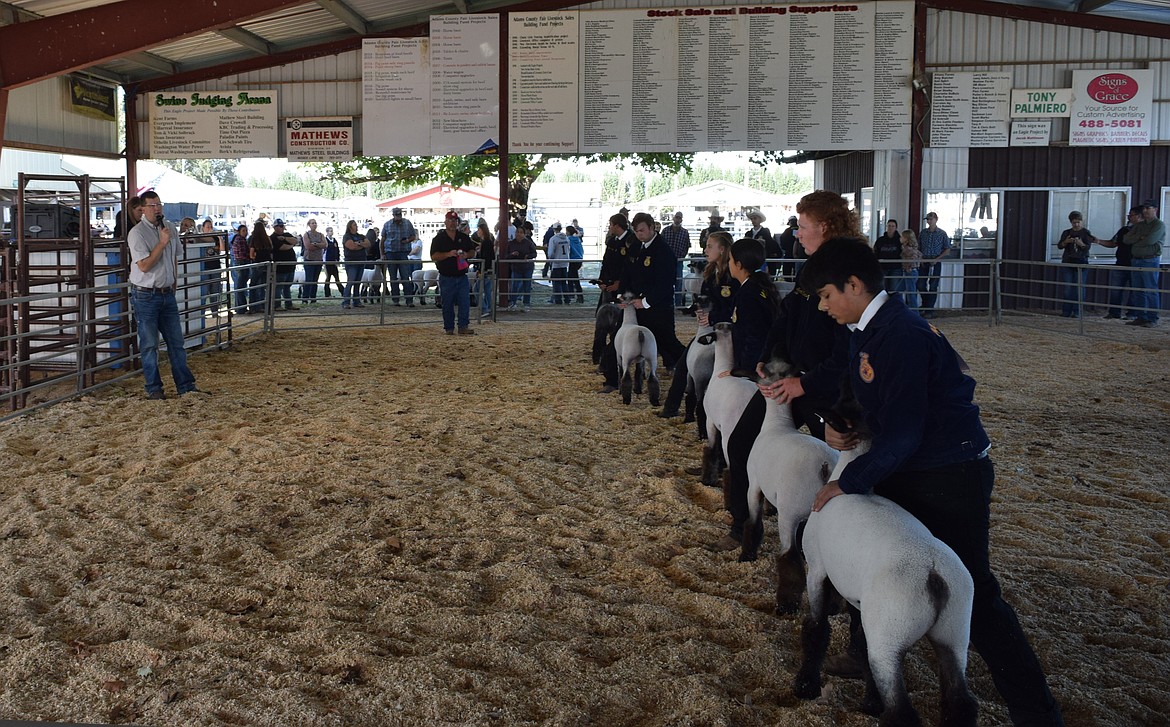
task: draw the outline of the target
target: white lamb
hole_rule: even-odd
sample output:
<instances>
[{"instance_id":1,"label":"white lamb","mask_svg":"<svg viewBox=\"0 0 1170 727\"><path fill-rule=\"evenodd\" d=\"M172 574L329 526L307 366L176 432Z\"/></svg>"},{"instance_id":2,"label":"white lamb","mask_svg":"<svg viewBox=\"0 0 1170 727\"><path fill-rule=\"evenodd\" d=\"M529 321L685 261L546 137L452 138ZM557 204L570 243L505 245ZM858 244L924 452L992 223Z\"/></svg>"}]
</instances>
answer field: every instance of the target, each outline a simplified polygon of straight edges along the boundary
<instances>
[{"instance_id":1,"label":"white lamb","mask_svg":"<svg viewBox=\"0 0 1170 727\"><path fill-rule=\"evenodd\" d=\"M718 486L724 465L728 460L727 441L751 399L759 392L756 384L748 379L735 376L719 376L720 372L730 371L734 364L734 353L732 339L732 328L730 323L719 323L714 326L714 332L703 337L704 341L713 342L715 350L713 369L715 373L704 395L703 404L706 417L706 427L707 437L703 453L703 468L701 480L705 485Z\"/></svg>"},{"instance_id":2,"label":"white lamb","mask_svg":"<svg viewBox=\"0 0 1170 727\"><path fill-rule=\"evenodd\" d=\"M868 713L881 716L881 725L920 725L919 717L910 702L903 676L903 655L924 634L930 640L936 655L940 676L940 726L975 727L979 707L968 688L965 676L974 588L970 574L956 554L907 511L884 497L869 495L839 495L809 517L803 536L803 548L808 567L807 583L809 612L802 625L803 660L793 688L798 698L815 699L821 692L821 669L830 634L828 607L834 590L860 612L867 649L866 694L861 708ZM856 449L841 454L830 480L837 480L847 464L869 449L865 438Z\"/></svg>"},{"instance_id":3,"label":"white lamb","mask_svg":"<svg viewBox=\"0 0 1170 727\"><path fill-rule=\"evenodd\" d=\"M749 484L747 496L748 518L744 525L744 537L740 562L755 561L763 533L762 498L766 498L776 509L780 551L777 557L777 612L792 613L799 609L805 578L803 562L797 543L799 526L808 519L816 494L829 479L829 475L838 460L838 453L821 440L799 431L793 419L790 404L768 400L762 425L748 458L747 469ZM782 359L773 359L767 366L770 381L796 374L795 367Z\"/></svg>"},{"instance_id":4,"label":"white lamb","mask_svg":"<svg viewBox=\"0 0 1170 727\"><path fill-rule=\"evenodd\" d=\"M412 271L411 276L416 292L420 299L420 304L425 304L425 295L433 286L436 290L436 299L437 297L439 273L437 269L419 269Z\"/></svg>"},{"instance_id":5,"label":"white lamb","mask_svg":"<svg viewBox=\"0 0 1170 727\"><path fill-rule=\"evenodd\" d=\"M623 402L627 405L631 403L632 392L642 393L642 378L647 378L647 394L652 406L659 406L660 386L656 371L657 363L657 346L655 337L649 329L637 323L636 310L632 303L634 296L628 292L619 296L623 306L623 321L613 338L614 347L621 381L620 386Z\"/></svg>"},{"instance_id":6,"label":"white lamb","mask_svg":"<svg viewBox=\"0 0 1170 727\"><path fill-rule=\"evenodd\" d=\"M703 400L714 372L715 356L715 346L708 344L703 344L700 340L713 333L714 329L710 324L698 326L694 340L687 350L687 379L685 393L685 422L696 421L699 439L706 438L706 416L703 407ZM695 304L698 309L709 313L711 307L710 300L705 296L696 296Z\"/></svg>"}]
</instances>

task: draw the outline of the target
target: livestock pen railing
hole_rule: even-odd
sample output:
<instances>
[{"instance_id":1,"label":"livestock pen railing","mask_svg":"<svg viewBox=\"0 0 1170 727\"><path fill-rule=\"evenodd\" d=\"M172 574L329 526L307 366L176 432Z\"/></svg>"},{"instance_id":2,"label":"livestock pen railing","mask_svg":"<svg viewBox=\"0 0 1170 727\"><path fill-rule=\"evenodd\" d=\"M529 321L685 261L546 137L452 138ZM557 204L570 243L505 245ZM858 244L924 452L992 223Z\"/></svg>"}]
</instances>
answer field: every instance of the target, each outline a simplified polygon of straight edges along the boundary
<instances>
[{"instance_id":1,"label":"livestock pen railing","mask_svg":"<svg viewBox=\"0 0 1170 727\"><path fill-rule=\"evenodd\" d=\"M7 323L0 336L0 403L8 419L23 410L59 402L136 376L141 365L125 283L111 283L86 288L58 290L0 300L0 318ZM367 307L342 309L340 297L325 297L321 281L316 304L300 298L304 282L293 278L289 292L297 310L277 310L277 263L228 264L222 259L182 261L176 290L187 348L193 352L218 349L249 337L284 330L346 326L363 327L438 323L441 313L433 303L438 291L432 283L425 292L432 303L412 309L393 305L384 270L392 261L371 261L363 265L382 272L382 280L341 280L341 285L354 284L351 293L371 302ZM1068 266L1029 260L946 260L939 271L933 312L941 317L985 318L989 324L1006 323L1104 339L1131 341L1168 334L1170 325L1150 329L1126 326L1121 321L1103 318L1113 296L1120 296L1122 314L1155 312L1148 307L1133 305L1128 296L1142 289L1113 275L1144 269L1086 265L1086 273L1065 277ZM598 261L587 259L581 272L582 292L568 305L548 301L554 294L549 277L533 276L529 315L500 314L501 289L528 278L489 269L474 271L471 289L477 298L472 315L485 320L591 322L601 291L594 283ZM913 307L927 314L919 287L933 288L933 282L892 275L886 283L891 290L910 299L911 287L920 295ZM790 273L776 276L781 291L791 290L799 261L783 260L794 265ZM33 308L70 311L52 320L27 316ZM1078 318L1062 318L1057 314L1070 302L1078 306ZM1160 276L1163 290L1169 276Z\"/></svg>"}]
</instances>

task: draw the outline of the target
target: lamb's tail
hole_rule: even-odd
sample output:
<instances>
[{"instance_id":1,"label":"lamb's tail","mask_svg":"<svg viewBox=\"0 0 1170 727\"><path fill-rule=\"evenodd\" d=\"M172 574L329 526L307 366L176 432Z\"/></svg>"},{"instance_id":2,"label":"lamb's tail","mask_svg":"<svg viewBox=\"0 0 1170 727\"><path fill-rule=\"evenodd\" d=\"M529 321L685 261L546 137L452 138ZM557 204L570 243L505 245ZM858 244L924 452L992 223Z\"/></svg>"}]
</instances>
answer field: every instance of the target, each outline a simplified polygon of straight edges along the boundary
<instances>
[{"instance_id":1,"label":"lamb's tail","mask_svg":"<svg viewBox=\"0 0 1170 727\"><path fill-rule=\"evenodd\" d=\"M643 346L645 342L645 331L639 329L638 333L638 337L639 347Z\"/></svg>"},{"instance_id":2,"label":"lamb's tail","mask_svg":"<svg viewBox=\"0 0 1170 727\"><path fill-rule=\"evenodd\" d=\"M944 578L932 567L927 577L926 586L927 594L931 604L934 614L934 622L938 620L940 616L946 608L951 596L949 586Z\"/></svg>"}]
</instances>

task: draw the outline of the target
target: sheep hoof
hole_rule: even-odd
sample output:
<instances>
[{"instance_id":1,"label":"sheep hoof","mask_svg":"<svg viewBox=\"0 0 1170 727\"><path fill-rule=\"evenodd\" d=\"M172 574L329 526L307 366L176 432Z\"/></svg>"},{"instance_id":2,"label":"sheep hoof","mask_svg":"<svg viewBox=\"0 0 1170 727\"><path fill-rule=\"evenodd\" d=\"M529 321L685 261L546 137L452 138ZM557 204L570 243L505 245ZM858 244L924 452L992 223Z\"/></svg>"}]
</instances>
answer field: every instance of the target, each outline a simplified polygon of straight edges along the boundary
<instances>
[{"instance_id":1,"label":"sheep hoof","mask_svg":"<svg viewBox=\"0 0 1170 727\"><path fill-rule=\"evenodd\" d=\"M800 608L800 600L793 601L788 599L777 599L776 611L777 615L789 615L796 614Z\"/></svg>"},{"instance_id":2,"label":"sheep hoof","mask_svg":"<svg viewBox=\"0 0 1170 727\"><path fill-rule=\"evenodd\" d=\"M821 694L821 684L819 679L810 677L808 678L798 676L794 684L794 693L799 699L810 700L818 698Z\"/></svg>"},{"instance_id":3,"label":"sheep hoof","mask_svg":"<svg viewBox=\"0 0 1170 727\"><path fill-rule=\"evenodd\" d=\"M742 551L738 559L738 562L755 562L758 557L758 553L755 551L750 551L746 550Z\"/></svg>"}]
</instances>

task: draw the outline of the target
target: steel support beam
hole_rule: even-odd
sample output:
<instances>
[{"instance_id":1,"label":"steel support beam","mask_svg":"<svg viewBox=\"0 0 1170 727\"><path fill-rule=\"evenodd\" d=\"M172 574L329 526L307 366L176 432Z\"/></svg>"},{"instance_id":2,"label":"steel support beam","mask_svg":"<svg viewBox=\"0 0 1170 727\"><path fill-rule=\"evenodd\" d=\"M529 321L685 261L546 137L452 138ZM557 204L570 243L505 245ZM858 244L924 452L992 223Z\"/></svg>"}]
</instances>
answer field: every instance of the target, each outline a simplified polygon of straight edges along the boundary
<instances>
[{"instance_id":1,"label":"steel support beam","mask_svg":"<svg viewBox=\"0 0 1170 727\"><path fill-rule=\"evenodd\" d=\"M1144 22L1140 23L1133 20L1101 15L1089 15L1082 13L1045 9L998 2L987 2L979 0L917 0L917 7L925 6L934 9L946 10L997 17L1105 31L1170 39L1170 24Z\"/></svg>"},{"instance_id":2,"label":"steel support beam","mask_svg":"<svg viewBox=\"0 0 1170 727\"><path fill-rule=\"evenodd\" d=\"M367 35L371 33L371 28L369 22L347 4L339 0L316 0L317 5L331 14L350 28L361 35Z\"/></svg>"},{"instance_id":3,"label":"steel support beam","mask_svg":"<svg viewBox=\"0 0 1170 727\"><path fill-rule=\"evenodd\" d=\"M275 45L255 34L238 27L221 28L216 33L228 40L263 55L271 55L276 49Z\"/></svg>"},{"instance_id":4,"label":"steel support beam","mask_svg":"<svg viewBox=\"0 0 1170 727\"><path fill-rule=\"evenodd\" d=\"M268 14L284 8L303 4L303 0L181 0L122 0L114 3L0 27L0 87L11 89L115 59L183 38L230 27L239 22Z\"/></svg>"}]
</instances>

